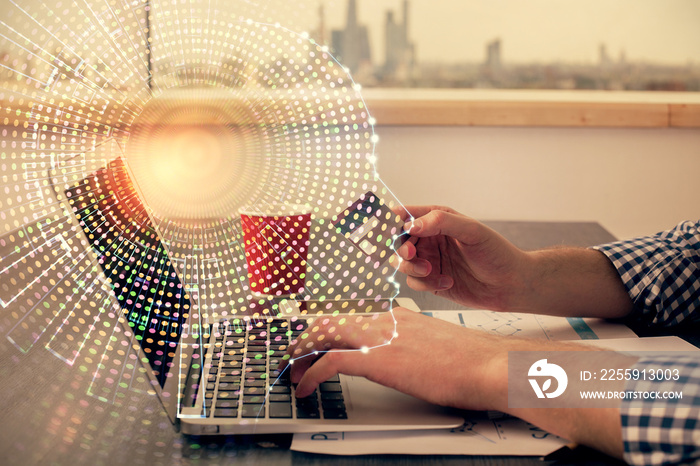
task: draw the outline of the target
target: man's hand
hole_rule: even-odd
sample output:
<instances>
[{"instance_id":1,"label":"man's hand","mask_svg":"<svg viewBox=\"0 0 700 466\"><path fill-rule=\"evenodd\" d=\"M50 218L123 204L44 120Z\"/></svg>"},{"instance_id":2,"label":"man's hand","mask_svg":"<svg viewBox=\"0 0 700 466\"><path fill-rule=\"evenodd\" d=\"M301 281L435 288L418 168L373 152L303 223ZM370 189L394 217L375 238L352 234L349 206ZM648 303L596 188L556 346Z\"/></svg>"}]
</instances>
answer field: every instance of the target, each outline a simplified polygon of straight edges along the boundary
<instances>
[{"instance_id":1,"label":"man's hand","mask_svg":"<svg viewBox=\"0 0 700 466\"><path fill-rule=\"evenodd\" d=\"M309 396L319 384L339 373L354 376L360 376L435 404L473 410L497 410L510 413L558 435L621 457L622 447L619 408L584 409L580 408L553 409L535 408L508 409L508 351L582 351L595 349L570 343L542 341L498 336L465 328L397 307L390 313L379 315L318 317L290 349L292 382L297 384L296 397Z\"/></svg>"},{"instance_id":2,"label":"man's hand","mask_svg":"<svg viewBox=\"0 0 700 466\"><path fill-rule=\"evenodd\" d=\"M466 306L502 311L525 312L565 316L584 316L609 318L624 317L632 310L632 302L618 274L608 259L601 253L591 249L563 248L526 252L519 249L496 232L477 221L445 207L406 207L416 218L405 226L412 238L398 249L397 254L401 259L398 269L407 275L407 286L419 291L428 291ZM402 218L409 219L408 212L401 210Z\"/></svg>"},{"instance_id":3,"label":"man's hand","mask_svg":"<svg viewBox=\"0 0 700 466\"><path fill-rule=\"evenodd\" d=\"M503 337L465 328L402 308L395 308L392 312L370 315L319 317L312 322L307 330L288 351L291 361L291 382L298 383L296 396L303 397L311 393L318 385L338 373L362 377L436 404L474 410L505 410L507 406L507 351L546 350L551 347L557 349L582 350L579 345Z\"/></svg>"},{"instance_id":4,"label":"man's hand","mask_svg":"<svg viewBox=\"0 0 700 466\"><path fill-rule=\"evenodd\" d=\"M494 375L494 360L504 355L497 350L497 337L481 332L472 332L446 322L424 316L398 307L391 313L366 316L320 317L316 319L289 352L293 361L291 365L291 381L298 384L296 394L300 397L308 396L320 383L339 373L363 377L433 403L469 409L494 409L502 404L506 392L495 389L498 385L505 391L505 380L491 380ZM482 380L491 387L488 391L481 391L482 384L474 380Z\"/></svg>"},{"instance_id":5,"label":"man's hand","mask_svg":"<svg viewBox=\"0 0 700 466\"><path fill-rule=\"evenodd\" d=\"M399 270L407 275L407 285L418 291L429 291L463 305L496 310L517 310L525 298L519 293L527 287L526 279L529 267L529 257L499 234L477 221L446 207L414 207L406 207L416 219L405 227L413 238L400 247L397 252L401 259ZM403 220L410 216L403 210Z\"/></svg>"}]
</instances>

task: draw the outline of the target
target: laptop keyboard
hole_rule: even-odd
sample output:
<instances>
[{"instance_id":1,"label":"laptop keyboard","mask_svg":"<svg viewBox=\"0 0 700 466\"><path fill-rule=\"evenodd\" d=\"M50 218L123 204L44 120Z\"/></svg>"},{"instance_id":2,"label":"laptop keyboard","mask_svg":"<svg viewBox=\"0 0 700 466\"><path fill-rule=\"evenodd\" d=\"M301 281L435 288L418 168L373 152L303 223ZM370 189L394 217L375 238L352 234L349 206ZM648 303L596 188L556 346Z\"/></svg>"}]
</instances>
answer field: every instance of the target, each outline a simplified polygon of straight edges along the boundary
<instances>
[{"instance_id":1,"label":"laptop keyboard","mask_svg":"<svg viewBox=\"0 0 700 466\"><path fill-rule=\"evenodd\" d=\"M221 323L214 329L204 367L206 384L204 399L203 414L208 417L250 419L348 419L340 381L337 376L321 384L313 394L304 398L296 398L289 376L289 369L281 373L276 369L285 354L290 342L299 337L306 327L306 321L273 320L268 322Z\"/></svg>"}]
</instances>

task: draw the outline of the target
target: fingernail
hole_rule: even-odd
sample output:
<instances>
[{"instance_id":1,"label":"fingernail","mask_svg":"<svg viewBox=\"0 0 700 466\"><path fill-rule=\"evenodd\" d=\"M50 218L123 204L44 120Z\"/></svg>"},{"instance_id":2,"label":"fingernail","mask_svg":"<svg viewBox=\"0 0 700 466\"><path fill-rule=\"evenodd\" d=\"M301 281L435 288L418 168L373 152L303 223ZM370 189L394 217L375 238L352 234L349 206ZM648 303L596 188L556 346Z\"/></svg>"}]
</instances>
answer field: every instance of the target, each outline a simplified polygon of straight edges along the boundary
<instances>
[{"instance_id":1,"label":"fingernail","mask_svg":"<svg viewBox=\"0 0 700 466\"><path fill-rule=\"evenodd\" d=\"M414 266L414 272L417 274L422 275L426 275L428 272L428 266L423 263L419 263Z\"/></svg>"},{"instance_id":2,"label":"fingernail","mask_svg":"<svg viewBox=\"0 0 700 466\"><path fill-rule=\"evenodd\" d=\"M411 222L407 222L404 226L404 230L408 231L410 233L419 233L423 225L422 221L420 219L416 219Z\"/></svg>"},{"instance_id":3,"label":"fingernail","mask_svg":"<svg viewBox=\"0 0 700 466\"><path fill-rule=\"evenodd\" d=\"M449 277L441 277L438 283L438 287L441 289L447 289L451 287L453 283L453 280Z\"/></svg>"}]
</instances>

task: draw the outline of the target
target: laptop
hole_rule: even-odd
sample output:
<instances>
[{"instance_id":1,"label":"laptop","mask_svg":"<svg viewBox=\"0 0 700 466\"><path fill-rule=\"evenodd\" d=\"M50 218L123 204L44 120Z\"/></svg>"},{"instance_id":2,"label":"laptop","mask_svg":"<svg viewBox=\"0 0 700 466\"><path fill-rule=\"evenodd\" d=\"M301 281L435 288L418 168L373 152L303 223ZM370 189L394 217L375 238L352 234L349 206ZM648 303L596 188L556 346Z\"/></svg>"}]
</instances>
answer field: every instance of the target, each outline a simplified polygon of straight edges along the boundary
<instances>
[{"instance_id":1,"label":"laptop","mask_svg":"<svg viewBox=\"0 0 700 466\"><path fill-rule=\"evenodd\" d=\"M83 178L64 170L53 170L49 177L57 200L69 215L70 228L78 236L108 292L106 305L121 311L120 325L147 373L150 383L172 422L185 434L199 435L450 428L460 426L464 420L458 414L358 377L339 375L324 383L309 398L297 398L288 374L276 369L289 346L306 328L309 316L323 314L365 314L387 312L396 304L396 299L316 301L312 299L254 298L245 303L246 312L227 316L221 311L216 319L204 319L200 310L208 302L200 286L192 286L193 277L182 254L165 248L147 210L142 203L123 160L118 158ZM212 295L224 293L210 285Z\"/></svg>"}]
</instances>

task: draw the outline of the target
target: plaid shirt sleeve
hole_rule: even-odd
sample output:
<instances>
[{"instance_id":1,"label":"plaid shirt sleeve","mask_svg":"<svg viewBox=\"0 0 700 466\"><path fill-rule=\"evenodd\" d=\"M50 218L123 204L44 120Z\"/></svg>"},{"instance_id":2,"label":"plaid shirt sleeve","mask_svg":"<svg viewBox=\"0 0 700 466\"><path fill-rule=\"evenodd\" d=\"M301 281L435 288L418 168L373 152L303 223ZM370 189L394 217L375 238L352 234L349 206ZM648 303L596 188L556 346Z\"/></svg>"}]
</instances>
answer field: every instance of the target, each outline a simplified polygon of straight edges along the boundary
<instances>
[{"instance_id":1,"label":"plaid shirt sleeve","mask_svg":"<svg viewBox=\"0 0 700 466\"><path fill-rule=\"evenodd\" d=\"M700 322L700 222L683 222L674 228L656 235L602 245L595 248L605 254L616 268L634 304L634 309L628 320L640 324L661 327ZM628 382L626 389L636 392L682 392L682 399L624 399L621 404L621 419L625 459L630 464L658 465L700 462L700 357L669 357L659 356L638 361L634 369L679 369L680 377L677 381L640 380Z\"/></svg>"},{"instance_id":2,"label":"plaid shirt sleeve","mask_svg":"<svg viewBox=\"0 0 700 466\"><path fill-rule=\"evenodd\" d=\"M632 380L627 383L626 390L634 392L653 392L666 393L667 399L623 399L621 406L622 435L624 444L624 459L630 464L648 465L697 464L700 460L700 358L691 356L659 356L640 359L633 368L642 371L678 369L679 380ZM682 398L670 398L669 393L682 393Z\"/></svg>"},{"instance_id":3,"label":"plaid shirt sleeve","mask_svg":"<svg viewBox=\"0 0 700 466\"><path fill-rule=\"evenodd\" d=\"M602 245L594 248L605 254L616 268L634 304L634 310L629 319L638 323L659 327L676 325L683 321L700 322L700 243L700 221L698 222L684 222L672 229L656 235Z\"/></svg>"}]
</instances>

